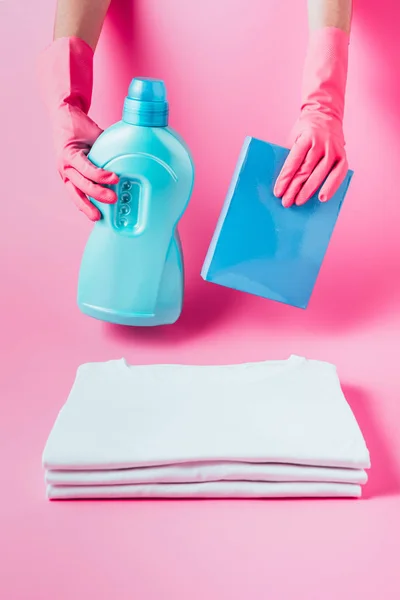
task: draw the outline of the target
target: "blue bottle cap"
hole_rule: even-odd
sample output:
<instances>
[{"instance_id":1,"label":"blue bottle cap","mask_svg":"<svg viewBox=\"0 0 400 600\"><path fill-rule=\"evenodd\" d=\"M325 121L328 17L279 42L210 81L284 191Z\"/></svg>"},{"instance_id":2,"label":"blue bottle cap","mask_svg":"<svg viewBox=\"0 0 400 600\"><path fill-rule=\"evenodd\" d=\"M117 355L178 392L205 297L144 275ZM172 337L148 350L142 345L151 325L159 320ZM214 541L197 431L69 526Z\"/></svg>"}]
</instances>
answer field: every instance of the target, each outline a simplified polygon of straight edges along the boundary
<instances>
[{"instance_id":1,"label":"blue bottle cap","mask_svg":"<svg viewBox=\"0 0 400 600\"><path fill-rule=\"evenodd\" d=\"M130 84L127 97L125 99L122 120L130 124L142 126L157 127L164 127L168 125L168 118L169 108L165 83L161 80L146 78L134 78Z\"/></svg>"}]
</instances>

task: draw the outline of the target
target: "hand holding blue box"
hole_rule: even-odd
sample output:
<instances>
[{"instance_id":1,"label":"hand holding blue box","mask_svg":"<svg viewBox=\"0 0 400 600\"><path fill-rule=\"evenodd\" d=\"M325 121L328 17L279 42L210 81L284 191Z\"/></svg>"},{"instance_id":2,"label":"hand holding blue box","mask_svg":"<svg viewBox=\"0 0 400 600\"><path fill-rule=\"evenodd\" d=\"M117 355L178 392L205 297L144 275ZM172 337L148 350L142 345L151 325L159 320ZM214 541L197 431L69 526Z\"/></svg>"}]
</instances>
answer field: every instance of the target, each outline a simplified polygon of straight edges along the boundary
<instances>
[{"instance_id":1,"label":"hand holding blue box","mask_svg":"<svg viewBox=\"0 0 400 600\"><path fill-rule=\"evenodd\" d=\"M274 195L273 190L275 182L290 151L286 149L248 136L243 146L231 184L202 271L202 277L207 281L301 308L307 307L344 199L354 172L349 171L341 187L329 202L321 203L318 199L318 192L303 206L286 209Z\"/></svg>"}]
</instances>

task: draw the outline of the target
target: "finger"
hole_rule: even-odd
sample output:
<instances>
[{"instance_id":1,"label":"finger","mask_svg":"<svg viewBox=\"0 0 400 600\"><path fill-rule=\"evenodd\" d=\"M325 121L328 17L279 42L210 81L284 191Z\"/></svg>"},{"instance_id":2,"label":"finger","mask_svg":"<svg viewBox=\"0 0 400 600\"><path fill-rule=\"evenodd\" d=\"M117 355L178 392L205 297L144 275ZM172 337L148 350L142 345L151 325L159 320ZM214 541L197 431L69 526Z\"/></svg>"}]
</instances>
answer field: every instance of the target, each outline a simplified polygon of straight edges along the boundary
<instances>
[{"instance_id":1,"label":"finger","mask_svg":"<svg viewBox=\"0 0 400 600\"><path fill-rule=\"evenodd\" d=\"M344 157L340 160L339 160L331 171L321 189L319 196L320 202L325 202L332 198L337 191L344 180L348 171L348 165L346 157Z\"/></svg>"},{"instance_id":2,"label":"finger","mask_svg":"<svg viewBox=\"0 0 400 600\"><path fill-rule=\"evenodd\" d=\"M329 174L335 164L335 156L328 152L315 167L311 174L302 187L295 198L294 201L297 206L304 205L316 192L321 186Z\"/></svg>"},{"instance_id":3,"label":"finger","mask_svg":"<svg viewBox=\"0 0 400 600\"><path fill-rule=\"evenodd\" d=\"M117 195L113 190L94 183L86 178L80 173L74 169L69 167L70 168L65 169L65 175L75 186L87 195L102 203L111 204L115 203L117 200Z\"/></svg>"},{"instance_id":4,"label":"finger","mask_svg":"<svg viewBox=\"0 0 400 600\"><path fill-rule=\"evenodd\" d=\"M101 219L101 214L99 210L92 204L84 193L79 189L70 181L66 179L65 184L66 188L72 200L79 210L83 212L89 219L93 221L97 221Z\"/></svg>"},{"instance_id":5,"label":"finger","mask_svg":"<svg viewBox=\"0 0 400 600\"><path fill-rule=\"evenodd\" d=\"M297 197L323 157L323 154L314 147L313 146L307 154L304 161L298 170L291 182L282 198L282 205L287 208L293 205Z\"/></svg>"},{"instance_id":6,"label":"finger","mask_svg":"<svg viewBox=\"0 0 400 600\"><path fill-rule=\"evenodd\" d=\"M83 151L79 151L71 157L71 165L86 178L96 183L103 185L110 185L117 184L120 178L115 173L96 167L87 157Z\"/></svg>"},{"instance_id":7,"label":"finger","mask_svg":"<svg viewBox=\"0 0 400 600\"><path fill-rule=\"evenodd\" d=\"M304 161L307 154L311 147L312 143L311 139L307 136L300 136L300 137L293 146L287 158L277 179L274 190L275 197L282 198L296 173Z\"/></svg>"}]
</instances>

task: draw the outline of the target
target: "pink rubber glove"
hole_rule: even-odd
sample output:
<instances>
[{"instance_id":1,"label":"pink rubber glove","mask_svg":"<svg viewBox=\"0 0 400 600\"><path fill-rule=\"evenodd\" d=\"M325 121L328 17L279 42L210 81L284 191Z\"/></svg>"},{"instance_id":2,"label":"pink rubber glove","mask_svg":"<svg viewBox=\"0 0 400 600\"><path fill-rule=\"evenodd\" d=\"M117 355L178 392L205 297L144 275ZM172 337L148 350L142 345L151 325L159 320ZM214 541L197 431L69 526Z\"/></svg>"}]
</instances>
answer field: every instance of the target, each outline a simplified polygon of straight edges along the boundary
<instances>
[{"instance_id":1,"label":"pink rubber glove","mask_svg":"<svg viewBox=\"0 0 400 600\"><path fill-rule=\"evenodd\" d=\"M39 77L43 96L51 118L58 170L72 199L79 209L94 221L101 219L100 211L87 199L88 195L103 203L113 203L117 200L115 192L102 186L117 183L119 178L115 174L96 167L86 158L91 147L102 131L87 115L91 102L93 79L93 49L78 37L66 37L55 40L41 55L39 63Z\"/></svg>"},{"instance_id":2,"label":"pink rubber glove","mask_svg":"<svg viewBox=\"0 0 400 600\"><path fill-rule=\"evenodd\" d=\"M302 205L308 201L323 183L319 196L320 201L325 202L333 196L343 181L348 170L342 124L344 111L344 103L348 64L348 52L349 36L342 30L330 26L313 32L311 36L304 70L301 114L294 128L291 138L292 149L276 182L274 192L277 197L282 199L283 206Z\"/></svg>"}]
</instances>

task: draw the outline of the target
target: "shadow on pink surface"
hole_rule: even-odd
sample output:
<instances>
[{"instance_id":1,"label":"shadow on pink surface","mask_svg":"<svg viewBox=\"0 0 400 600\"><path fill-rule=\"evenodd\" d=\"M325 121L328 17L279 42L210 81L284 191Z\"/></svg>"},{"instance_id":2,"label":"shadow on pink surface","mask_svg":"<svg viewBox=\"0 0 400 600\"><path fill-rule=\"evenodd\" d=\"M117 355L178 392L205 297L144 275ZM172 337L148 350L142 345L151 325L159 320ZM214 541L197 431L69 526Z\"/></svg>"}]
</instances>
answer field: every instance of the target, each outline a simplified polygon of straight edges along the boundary
<instances>
[{"instance_id":1,"label":"shadow on pink surface","mask_svg":"<svg viewBox=\"0 0 400 600\"><path fill-rule=\"evenodd\" d=\"M200 265L197 272L190 272L185 287L184 307L181 318L173 325L168 327L148 328L110 327L107 332L113 337L129 340L140 339L149 343L156 341L163 343L180 342L190 338L195 338L212 329L226 326L236 328L240 324L251 330L258 330L268 332L281 332L282 336L305 331L307 335L315 333L319 336L362 328L366 322L378 321L386 314L396 316L400 300L400 260L392 254L387 259L377 260L376 266L372 265L354 264L354 269L344 264L335 264L317 283L315 291L308 308L304 310L274 302L203 281L200 276ZM199 266L202 257L198 250L191 249L191 256L187 263L196 262Z\"/></svg>"},{"instance_id":2,"label":"shadow on pink surface","mask_svg":"<svg viewBox=\"0 0 400 600\"><path fill-rule=\"evenodd\" d=\"M391 451L390 446L390 441L379 427L377 415L371 399L366 391L360 388L347 385L343 385L343 391L347 400L353 411L361 429L371 456L371 468L368 474L369 479L362 497L367 499L377 497L397 495L400 493L400 464L396 460Z\"/></svg>"},{"instance_id":3,"label":"shadow on pink surface","mask_svg":"<svg viewBox=\"0 0 400 600\"><path fill-rule=\"evenodd\" d=\"M187 287L182 314L180 318L175 324L170 326L145 328L118 326L106 324L105 329L106 335L113 339L125 342L140 342L152 345L154 343L167 345L181 342L197 337L213 328L216 324L221 325L228 319L234 318L235 302L237 296L227 289L212 285L208 285L200 280L201 285Z\"/></svg>"}]
</instances>

